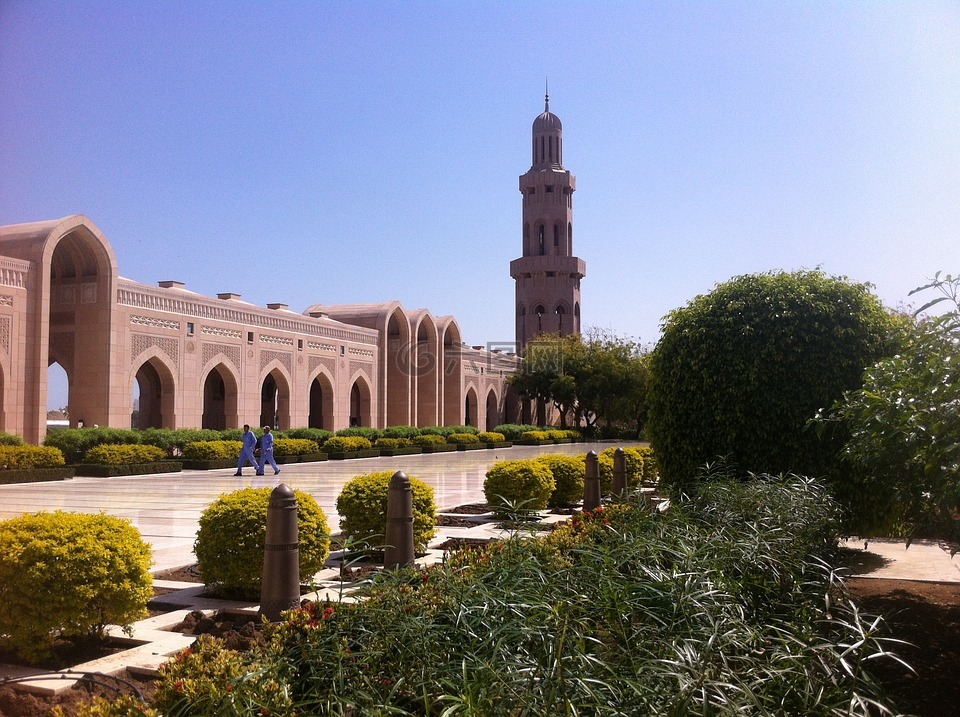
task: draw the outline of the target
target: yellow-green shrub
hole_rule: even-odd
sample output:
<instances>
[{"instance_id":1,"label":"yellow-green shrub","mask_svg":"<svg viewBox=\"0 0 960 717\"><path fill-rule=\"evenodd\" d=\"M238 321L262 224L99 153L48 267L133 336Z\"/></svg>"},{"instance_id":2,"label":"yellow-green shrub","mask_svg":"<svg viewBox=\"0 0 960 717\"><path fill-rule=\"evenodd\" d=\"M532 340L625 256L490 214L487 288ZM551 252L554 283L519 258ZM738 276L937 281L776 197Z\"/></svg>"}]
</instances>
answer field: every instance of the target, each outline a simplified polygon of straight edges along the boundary
<instances>
[{"instance_id":1,"label":"yellow-green shrub","mask_svg":"<svg viewBox=\"0 0 960 717\"><path fill-rule=\"evenodd\" d=\"M345 484L336 502L337 511L341 517L340 526L346 536L365 541L373 547L383 545L386 532L387 505L390 481L394 472L382 471L355 476ZM423 552L436 531L436 508L433 488L414 476L409 476L413 492L413 526L415 550Z\"/></svg>"},{"instance_id":2,"label":"yellow-green shrub","mask_svg":"<svg viewBox=\"0 0 960 717\"><path fill-rule=\"evenodd\" d=\"M337 435L327 439L323 446L323 451L329 453L334 453L358 451L370 449L372 446L370 440L362 436L341 436Z\"/></svg>"},{"instance_id":3,"label":"yellow-green shrub","mask_svg":"<svg viewBox=\"0 0 960 717\"><path fill-rule=\"evenodd\" d=\"M266 535L266 519L272 487L255 488L248 487L219 496L201 515L194 547L201 576L206 583L226 593L255 600L260 594ZM294 490L297 502L300 575L306 580L322 569L329 552L329 530L326 517L314 498L305 492Z\"/></svg>"},{"instance_id":4,"label":"yellow-green shrub","mask_svg":"<svg viewBox=\"0 0 960 717\"><path fill-rule=\"evenodd\" d=\"M627 485L632 486L639 485L643 478L643 469L644 459L642 454L634 447L624 448ZM599 460L601 491L608 494L613 488L613 464L616 447L611 447L601 452L598 456Z\"/></svg>"},{"instance_id":5,"label":"yellow-green shrub","mask_svg":"<svg viewBox=\"0 0 960 717\"><path fill-rule=\"evenodd\" d=\"M546 430L547 437L552 440L557 440L571 438L568 431L564 430L556 429L552 429L547 431Z\"/></svg>"},{"instance_id":6,"label":"yellow-green shrub","mask_svg":"<svg viewBox=\"0 0 960 717\"><path fill-rule=\"evenodd\" d=\"M437 434L421 434L423 435L416 436L411 439L414 444L422 446L427 446L442 445L448 442L444 436Z\"/></svg>"},{"instance_id":7,"label":"yellow-green shrub","mask_svg":"<svg viewBox=\"0 0 960 717\"><path fill-rule=\"evenodd\" d=\"M0 445L0 470L34 468L44 468L60 466L65 464L64 454L57 448L45 446L25 445L16 446Z\"/></svg>"},{"instance_id":8,"label":"yellow-green shrub","mask_svg":"<svg viewBox=\"0 0 960 717\"><path fill-rule=\"evenodd\" d=\"M480 444L480 439L477 434L461 433L454 433L447 436L447 442L453 444Z\"/></svg>"},{"instance_id":9,"label":"yellow-green shrub","mask_svg":"<svg viewBox=\"0 0 960 717\"><path fill-rule=\"evenodd\" d=\"M146 616L146 605L152 594L151 551L136 529L125 520L102 514L95 515L57 511L20 516L0 523L0 635L6 635L7 644L26 659L38 659L48 655L57 637L86 638L103 638L107 624L121 625L128 633L131 622Z\"/></svg>"},{"instance_id":10,"label":"yellow-green shrub","mask_svg":"<svg viewBox=\"0 0 960 717\"><path fill-rule=\"evenodd\" d=\"M480 442L489 443L496 443L505 442L506 438L503 433L493 432L481 432L478 436Z\"/></svg>"},{"instance_id":11,"label":"yellow-green shrub","mask_svg":"<svg viewBox=\"0 0 960 717\"><path fill-rule=\"evenodd\" d=\"M309 439L276 438L274 442L274 454L277 457L305 455L319 452L318 444L314 441Z\"/></svg>"},{"instance_id":12,"label":"yellow-green shrub","mask_svg":"<svg viewBox=\"0 0 960 717\"><path fill-rule=\"evenodd\" d=\"M642 456L643 462L642 480L646 482L655 482L658 480L659 470L655 454L653 448L649 446L639 446L632 449Z\"/></svg>"},{"instance_id":13,"label":"yellow-green shrub","mask_svg":"<svg viewBox=\"0 0 960 717\"><path fill-rule=\"evenodd\" d=\"M550 440L549 431L537 430L523 432L520 437L521 441L543 441Z\"/></svg>"},{"instance_id":14,"label":"yellow-green shrub","mask_svg":"<svg viewBox=\"0 0 960 717\"><path fill-rule=\"evenodd\" d=\"M411 439L407 438L400 438L382 437L377 439L376 446L378 448L389 449L393 449L407 447L414 445Z\"/></svg>"},{"instance_id":15,"label":"yellow-green shrub","mask_svg":"<svg viewBox=\"0 0 960 717\"><path fill-rule=\"evenodd\" d=\"M135 444L99 444L91 448L87 453L83 462L89 464L120 465L152 463L162 461L167 455L165 451L153 445Z\"/></svg>"},{"instance_id":16,"label":"yellow-green shrub","mask_svg":"<svg viewBox=\"0 0 960 717\"><path fill-rule=\"evenodd\" d=\"M549 454L536 459L549 468L556 484L548 502L548 507L565 507L577 503L583 498L585 478L585 463L583 459L576 456L570 456L559 454Z\"/></svg>"},{"instance_id":17,"label":"yellow-green shrub","mask_svg":"<svg viewBox=\"0 0 960 717\"><path fill-rule=\"evenodd\" d=\"M242 441L224 440L200 441L189 443L185 446L183 451L185 459L194 460L238 460L242 446Z\"/></svg>"},{"instance_id":18,"label":"yellow-green shrub","mask_svg":"<svg viewBox=\"0 0 960 717\"><path fill-rule=\"evenodd\" d=\"M499 461L488 469L483 487L486 501L494 510L500 512L507 509L518 508L529 510L540 510L547 507L549 499L555 488L555 482L550 469L544 464L535 459Z\"/></svg>"}]
</instances>

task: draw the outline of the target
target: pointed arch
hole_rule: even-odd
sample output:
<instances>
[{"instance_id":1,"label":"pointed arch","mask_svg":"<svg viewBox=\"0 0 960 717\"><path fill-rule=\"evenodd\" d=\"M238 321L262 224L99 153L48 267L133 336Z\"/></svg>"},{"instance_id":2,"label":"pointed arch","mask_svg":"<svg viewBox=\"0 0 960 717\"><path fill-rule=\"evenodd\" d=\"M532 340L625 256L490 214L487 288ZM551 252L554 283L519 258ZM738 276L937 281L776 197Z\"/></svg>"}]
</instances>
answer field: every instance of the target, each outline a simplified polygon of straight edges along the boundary
<instances>
[{"instance_id":1,"label":"pointed arch","mask_svg":"<svg viewBox=\"0 0 960 717\"><path fill-rule=\"evenodd\" d=\"M487 393L485 411L485 426L487 431L491 431L502 422L502 415L500 409L500 402L496 391L491 386Z\"/></svg>"},{"instance_id":2,"label":"pointed arch","mask_svg":"<svg viewBox=\"0 0 960 717\"><path fill-rule=\"evenodd\" d=\"M461 331L459 326L452 316L438 318L438 328L440 332L441 350L441 361L442 371L440 376L442 397L442 414L438 422L445 425L456 425L461 423L460 413L463 373L463 363L462 354L463 344Z\"/></svg>"},{"instance_id":3,"label":"pointed arch","mask_svg":"<svg viewBox=\"0 0 960 717\"><path fill-rule=\"evenodd\" d=\"M437 325L431 314L425 308L411 314L411 336L415 338L415 343L412 347L411 370L414 385L415 425L420 426L437 425L440 421L439 404L440 370L441 358Z\"/></svg>"},{"instance_id":4,"label":"pointed arch","mask_svg":"<svg viewBox=\"0 0 960 717\"><path fill-rule=\"evenodd\" d=\"M176 368L168 355L159 348L154 346L141 353L134 362L130 377L128 393L132 398L135 382L139 387L139 403L136 423L131 419L131 427L140 429L153 428L168 428L173 429L177 427L176 406L177 385L176 380Z\"/></svg>"},{"instance_id":5,"label":"pointed arch","mask_svg":"<svg viewBox=\"0 0 960 717\"><path fill-rule=\"evenodd\" d=\"M203 392L203 409L201 423L201 427L216 430L239 427L238 399L239 395L239 381L236 372L226 363L222 361L215 364L203 374L203 380L201 384Z\"/></svg>"},{"instance_id":6,"label":"pointed arch","mask_svg":"<svg viewBox=\"0 0 960 717\"><path fill-rule=\"evenodd\" d=\"M278 360L273 360L264 367L264 371L260 383L260 426L270 426L274 428L291 427L291 381L282 364Z\"/></svg>"},{"instance_id":7,"label":"pointed arch","mask_svg":"<svg viewBox=\"0 0 960 717\"><path fill-rule=\"evenodd\" d=\"M464 425L468 425L478 427L479 418L478 413L478 404L477 393L473 386L470 386L465 393L464 402L464 416L463 421Z\"/></svg>"},{"instance_id":8,"label":"pointed arch","mask_svg":"<svg viewBox=\"0 0 960 717\"><path fill-rule=\"evenodd\" d=\"M309 382L308 427L333 431L335 426L334 413L334 380L323 367L319 367Z\"/></svg>"},{"instance_id":9,"label":"pointed arch","mask_svg":"<svg viewBox=\"0 0 960 717\"><path fill-rule=\"evenodd\" d=\"M373 419L371 408L371 390L370 385L365 376L358 374L351 384L349 402L349 426L373 426Z\"/></svg>"}]
</instances>

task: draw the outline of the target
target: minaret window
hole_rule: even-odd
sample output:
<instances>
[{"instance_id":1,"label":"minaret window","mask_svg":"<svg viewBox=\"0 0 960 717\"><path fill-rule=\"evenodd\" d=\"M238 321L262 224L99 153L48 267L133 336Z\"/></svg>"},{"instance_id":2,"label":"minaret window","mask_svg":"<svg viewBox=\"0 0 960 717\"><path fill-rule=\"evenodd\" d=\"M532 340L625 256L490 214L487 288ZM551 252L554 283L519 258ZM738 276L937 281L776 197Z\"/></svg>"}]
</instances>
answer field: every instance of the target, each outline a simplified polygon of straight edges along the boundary
<instances>
[{"instance_id":1,"label":"minaret window","mask_svg":"<svg viewBox=\"0 0 960 717\"><path fill-rule=\"evenodd\" d=\"M545 245L544 228L543 224L538 224L538 245L539 255L543 256L545 253Z\"/></svg>"},{"instance_id":2,"label":"minaret window","mask_svg":"<svg viewBox=\"0 0 960 717\"><path fill-rule=\"evenodd\" d=\"M558 327L559 333L563 334L564 327L563 324L563 319L565 312L563 306L558 305L556 308L557 320Z\"/></svg>"},{"instance_id":3,"label":"minaret window","mask_svg":"<svg viewBox=\"0 0 960 717\"><path fill-rule=\"evenodd\" d=\"M560 229L559 225L554 225L554 242L553 240L554 247L554 253L559 255L560 241Z\"/></svg>"},{"instance_id":4,"label":"minaret window","mask_svg":"<svg viewBox=\"0 0 960 717\"><path fill-rule=\"evenodd\" d=\"M539 305L535 308L535 312L537 316L537 326L538 332L543 331L542 322L542 317L545 312L543 305Z\"/></svg>"}]
</instances>

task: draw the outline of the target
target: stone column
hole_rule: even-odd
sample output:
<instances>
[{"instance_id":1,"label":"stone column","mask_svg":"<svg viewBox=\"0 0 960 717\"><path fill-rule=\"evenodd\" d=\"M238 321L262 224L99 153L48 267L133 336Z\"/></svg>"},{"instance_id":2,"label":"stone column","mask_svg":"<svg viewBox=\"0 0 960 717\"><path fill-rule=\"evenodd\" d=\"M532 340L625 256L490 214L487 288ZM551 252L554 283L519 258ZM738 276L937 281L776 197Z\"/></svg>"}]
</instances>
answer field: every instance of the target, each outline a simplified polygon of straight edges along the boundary
<instances>
[{"instance_id":1,"label":"stone column","mask_svg":"<svg viewBox=\"0 0 960 717\"><path fill-rule=\"evenodd\" d=\"M391 478L388 494L387 517L385 540L384 569L390 569L413 564L415 560L413 527L413 494L410 479L404 472L398 471Z\"/></svg>"},{"instance_id":2,"label":"stone column","mask_svg":"<svg viewBox=\"0 0 960 717\"><path fill-rule=\"evenodd\" d=\"M584 489L583 508L584 512L594 510L600 507L601 503L601 497L599 473L599 462L597 452L591 451L586 454L586 472Z\"/></svg>"}]
</instances>

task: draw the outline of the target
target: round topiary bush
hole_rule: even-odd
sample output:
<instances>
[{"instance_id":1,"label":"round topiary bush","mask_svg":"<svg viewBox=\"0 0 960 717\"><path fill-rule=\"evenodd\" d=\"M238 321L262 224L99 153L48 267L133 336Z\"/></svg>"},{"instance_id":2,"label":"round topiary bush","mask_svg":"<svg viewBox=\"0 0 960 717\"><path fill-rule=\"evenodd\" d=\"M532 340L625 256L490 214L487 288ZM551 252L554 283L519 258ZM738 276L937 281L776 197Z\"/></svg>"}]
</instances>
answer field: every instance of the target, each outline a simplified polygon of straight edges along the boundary
<instances>
[{"instance_id":1,"label":"round topiary bush","mask_svg":"<svg viewBox=\"0 0 960 717\"><path fill-rule=\"evenodd\" d=\"M272 487L255 488L249 487L222 495L201 514L194 550L198 560L199 570L204 582L225 594L246 599L257 599L260 595L266 535L266 521ZM301 491L295 490L297 502L300 573L302 579L309 579L323 567L329 553L330 533L325 515L313 497Z\"/></svg>"},{"instance_id":2,"label":"round topiary bush","mask_svg":"<svg viewBox=\"0 0 960 717\"><path fill-rule=\"evenodd\" d=\"M662 336L651 356L648 431L658 459L662 483L675 495L688 492L704 465L721 460L739 475L751 473L826 475L836 470L842 436L820 437L806 426L821 408L829 407L847 392L861 387L864 369L895 350L901 325L872 292L870 286L814 271L794 271L738 276L666 316Z\"/></svg>"},{"instance_id":3,"label":"round topiary bush","mask_svg":"<svg viewBox=\"0 0 960 717\"><path fill-rule=\"evenodd\" d=\"M389 471L382 471L355 476L345 484L336 502L337 510L341 517L340 526L345 536L365 542L372 547L382 546L386 532L387 505L390 481L394 473ZM413 492L413 526L415 551L423 552L436 531L436 506L432 487L413 476L409 476Z\"/></svg>"},{"instance_id":4,"label":"round topiary bush","mask_svg":"<svg viewBox=\"0 0 960 717\"><path fill-rule=\"evenodd\" d=\"M548 507L568 507L582 500L584 491L585 475L585 461L580 457L557 454L549 454L536 459L549 468L556 486L550 496L548 503Z\"/></svg>"},{"instance_id":5,"label":"round topiary bush","mask_svg":"<svg viewBox=\"0 0 960 717\"><path fill-rule=\"evenodd\" d=\"M0 445L0 470L38 468L47 468L65 465L64 454L57 447L28 445Z\"/></svg>"},{"instance_id":6,"label":"round topiary bush","mask_svg":"<svg viewBox=\"0 0 960 717\"><path fill-rule=\"evenodd\" d=\"M508 510L540 510L546 508L551 495L555 488L555 482L550 469L543 463L535 459L499 461L488 469L483 487L486 501L495 512L502 512Z\"/></svg>"},{"instance_id":7,"label":"round topiary bush","mask_svg":"<svg viewBox=\"0 0 960 717\"><path fill-rule=\"evenodd\" d=\"M0 631L9 646L26 659L40 659L49 655L57 638L104 639L107 624L120 625L130 634L129 624L147 615L146 606L152 594L151 551L137 529L124 520L103 514L93 515L58 511L20 516L0 523Z\"/></svg>"}]
</instances>

